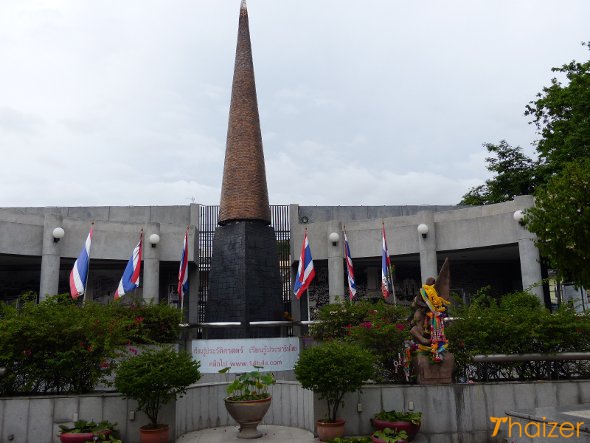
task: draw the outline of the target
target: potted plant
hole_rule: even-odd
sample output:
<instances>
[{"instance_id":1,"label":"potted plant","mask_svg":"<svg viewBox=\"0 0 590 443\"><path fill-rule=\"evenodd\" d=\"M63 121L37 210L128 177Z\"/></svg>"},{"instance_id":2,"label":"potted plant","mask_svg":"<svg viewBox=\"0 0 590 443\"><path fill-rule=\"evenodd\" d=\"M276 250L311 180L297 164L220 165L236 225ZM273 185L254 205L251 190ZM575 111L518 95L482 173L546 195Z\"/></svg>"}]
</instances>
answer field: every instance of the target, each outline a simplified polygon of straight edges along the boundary
<instances>
[{"instance_id":1,"label":"potted plant","mask_svg":"<svg viewBox=\"0 0 590 443\"><path fill-rule=\"evenodd\" d=\"M255 370L239 375L230 383L226 389L228 395L225 399L225 405L228 412L240 426L237 438L257 438L262 436L262 432L258 431L257 427L270 407L272 397L268 390L269 386L277 382L273 373L260 373L261 366L254 366ZM223 373L228 372L230 368L224 368L218 372Z\"/></svg>"},{"instance_id":2,"label":"potted plant","mask_svg":"<svg viewBox=\"0 0 590 443\"><path fill-rule=\"evenodd\" d=\"M169 424L158 424L158 415L161 407L186 393L186 388L200 378L199 367L200 363L192 359L191 355L185 352L177 352L168 346L156 349L147 350L121 363L117 371L115 381L115 387L126 398L134 399L138 405L138 409L144 412L150 420L150 424L140 427L140 438L143 443L167 443L169 439Z\"/></svg>"},{"instance_id":3,"label":"potted plant","mask_svg":"<svg viewBox=\"0 0 590 443\"><path fill-rule=\"evenodd\" d=\"M371 436L372 443L406 443L408 440L409 442L407 433L404 431L396 431L389 428L384 429L375 431Z\"/></svg>"},{"instance_id":4,"label":"potted plant","mask_svg":"<svg viewBox=\"0 0 590 443\"><path fill-rule=\"evenodd\" d=\"M88 441L97 441L120 442L118 432L116 429L116 423L112 423L108 421L101 421L99 424L93 421L77 420L72 427L64 425L59 425L60 429L59 436L61 443L84 443Z\"/></svg>"},{"instance_id":5,"label":"potted plant","mask_svg":"<svg viewBox=\"0 0 590 443\"><path fill-rule=\"evenodd\" d=\"M329 341L302 351L294 369L295 375L303 388L311 390L327 402L327 415L325 419L316 421L317 432L321 441L342 437L344 433L344 420L338 418L338 409L343 403L343 398L346 393L359 390L365 380L371 378L374 373L374 357L369 351L353 344L335 341Z\"/></svg>"},{"instance_id":6,"label":"potted plant","mask_svg":"<svg viewBox=\"0 0 590 443\"><path fill-rule=\"evenodd\" d=\"M376 430L382 430L388 428L397 431L405 431L408 436L408 441L412 441L420 428L422 417L422 413L418 411L409 411L407 412L391 410L392 411L379 411L372 420L372 423Z\"/></svg>"}]
</instances>

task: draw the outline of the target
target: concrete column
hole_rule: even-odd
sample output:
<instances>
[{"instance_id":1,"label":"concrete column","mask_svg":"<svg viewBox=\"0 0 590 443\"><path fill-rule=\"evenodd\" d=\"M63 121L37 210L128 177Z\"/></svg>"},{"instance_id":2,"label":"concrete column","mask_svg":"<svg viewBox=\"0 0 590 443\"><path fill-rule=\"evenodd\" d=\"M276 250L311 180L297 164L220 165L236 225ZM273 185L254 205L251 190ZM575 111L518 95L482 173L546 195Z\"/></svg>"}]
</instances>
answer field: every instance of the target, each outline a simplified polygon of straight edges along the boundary
<instances>
[{"instance_id":1,"label":"concrete column","mask_svg":"<svg viewBox=\"0 0 590 443\"><path fill-rule=\"evenodd\" d=\"M324 240L327 244L328 270L329 296L330 303L335 303L338 297L342 302L344 299L345 292L344 285L344 269L343 238L340 223L336 222L332 222L328 224L328 231ZM327 237L332 233L337 233L340 239L334 245Z\"/></svg>"},{"instance_id":2,"label":"concrete column","mask_svg":"<svg viewBox=\"0 0 590 443\"><path fill-rule=\"evenodd\" d=\"M56 227L62 227L62 216L51 214L47 214L44 219L43 238L42 250L41 271L39 297L40 301L44 300L48 295L54 295L58 294L61 247L63 239L59 242L54 242L53 231Z\"/></svg>"},{"instance_id":3,"label":"concrete column","mask_svg":"<svg viewBox=\"0 0 590 443\"><path fill-rule=\"evenodd\" d=\"M516 237L518 238L519 255L521 268L521 277L523 289L535 294L544 305L544 296L542 282L542 275L539 251L535 244L536 236L515 220ZM516 210L524 210L534 205L534 200L532 196L519 196L514 199Z\"/></svg>"},{"instance_id":4,"label":"concrete column","mask_svg":"<svg viewBox=\"0 0 590 443\"><path fill-rule=\"evenodd\" d=\"M417 215L418 224L426 224L428 227L428 232L425 238L416 230L416 234L419 238L420 263L422 284L424 284L428 277L436 277L438 274L436 243L436 232L434 218L434 213L431 211L420 211Z\"/></svg>"},{"instance_id":5,"label":"concrete column","mask_svg":"<svg viewBox=\"0 0 590 443\"><path fill-rule=\"evenodd\" d=\"M199 266L200 248L198 239L200 230L200 205L191 203L190 207L189 252L189 264L187 272L189 273L189 292L184 302L185 310L183 319L188 319L188 323L197 323L199 319Z\"/></svg>"},{"instance_id":6,"label":"concrete column","mask_svg":"<svg viewBox=\"0 0 590 443\"><path fill-rule=\"evenodd\" d=\"M161 244L153 246L152 245L149 240L151 235L154 234L160 235L160 223L148 223L144 231L144 238L143 259L144 263L143 276L143 298L146 303L159 303L159 285L160 252Z\"/></svg>"}]
</instances>

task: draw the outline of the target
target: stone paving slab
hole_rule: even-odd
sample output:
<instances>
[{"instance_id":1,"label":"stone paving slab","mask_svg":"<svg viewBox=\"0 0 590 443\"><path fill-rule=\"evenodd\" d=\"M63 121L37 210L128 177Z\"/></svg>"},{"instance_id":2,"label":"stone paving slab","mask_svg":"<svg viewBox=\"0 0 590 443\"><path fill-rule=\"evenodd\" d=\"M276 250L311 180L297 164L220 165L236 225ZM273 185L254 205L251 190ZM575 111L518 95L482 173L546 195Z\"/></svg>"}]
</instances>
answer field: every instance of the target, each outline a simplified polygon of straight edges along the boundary
<instances>
[{"instance_id":1,"label":"stone paving slab","mask_svg":"<svg viewBox=\"0 0 590 443\"><path fill-rule=\"evenodd\" d=\"M250 441L258 443L273 442L281 441L282 442L288 441L290 443L310 443L317 442L312 433L303 429L282 426L266 425L259 425L258 430L262 432L263 436L259 438L251 440L237 439L238 426L233 426L213 428L188 433L183 435L175 441L178 443L216 443L239 442L243 443Z\"/></svg>"},{"instance_id":2,"label":"stone paving slab","mask_svg":"<svg viewBox=\"0 0 590 443\"><path fill-rule=\"evenodd\" d=\"M259 425L258 428L264 435L260 438L249 440L241 439L237 438L238 426L219 427L196 431L185 434L176 440L176 443L217 443L238 442L245 443L249 441L254 443L277 442L302 443L319 443L319 439L315 438L312 433L306 430L297 428L281 426L267 425ZM424 443L427 441L425 437L418 433L413 443Z\"/></svg>"}]
</instances>

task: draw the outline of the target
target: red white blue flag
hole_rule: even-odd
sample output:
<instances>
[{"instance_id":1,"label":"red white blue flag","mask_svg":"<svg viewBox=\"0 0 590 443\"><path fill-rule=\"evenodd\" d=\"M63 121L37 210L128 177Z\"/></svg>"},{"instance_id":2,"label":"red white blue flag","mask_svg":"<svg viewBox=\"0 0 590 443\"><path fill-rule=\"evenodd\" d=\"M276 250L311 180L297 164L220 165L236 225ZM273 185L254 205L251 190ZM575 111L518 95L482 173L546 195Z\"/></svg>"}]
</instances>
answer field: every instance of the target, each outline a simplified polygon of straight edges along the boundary
<instances>
[{"instance_id":1,"label":"red white blue flag","mask_svg":"<svg viewBox=\"0 0 590 443\"><path fill-rule=\"evenodd\" d=\"M349 292L349 298L352 302L354 296L356 295L356 285L354 277L354 273L352 261L350 251L349 245L345 229L343 232L344 236L345 259L346 263L347 277Z\"/></svg>"},{"instance_id":2,"label":"red white blue flag","mask_svg":"<svg viewBox=\"0 0 590 443\"><path fill-rule=\"evenodd\" d=\"M143 231L142 229L140 236L140 241L134 249L125 269L117 289L114 295L115 300L119 299L122 296L135 290L140 284L140 274L142 255Z\"/></svg>"},{"instance_id":3,"label":"red white blue flag","mask_svg":"<svg viewBox=\"0 0 590 443\"><path fill-rule=\"evenodd\" d=\"M382 291L384 298L388 298L393 292L393 287L392 282L390 276L391 264L391 260L388 251L384 226L384 223L382 226L382 287Z\"/></svg>"},{"instance_id":4,"label":"red white blue flag","mask_svg":"<svg viewBox=\"0 0 590 443\"><path fill-rule=\"evenodd\" d=\"M180 265L178 277L178 286L177 290L179 297L181 305L182 307L184 297L187 292L189 288L188 275L188 227L185 233L182 253L180 261Z\"/></svg>"},{"instance_id":5,"label":"red white blue flag","mask_svg":"<svg viewBox=\"0 0 590 443\"><path fill-rule=\"evenodd\" d=\"M304 236L299 262L297 273L294 285L294 292L298 300L306 290L315 276L315 272L306 230Z\"/></svg>"},{"instance_id":6,"label":"red white blue flag","mask_svg":"<svg viewBox=\"0 0 590 443\"><path fill-rule=\"evenodd\" d=\"M89 269L90 251L93 232L93 228L92 226L85 242L84 246L75 262L71 272L70 273L69 283L70 287L70 292L73 299L77 299L81 295L85 294L88 273Z\"/></svg>"}]
</instances>

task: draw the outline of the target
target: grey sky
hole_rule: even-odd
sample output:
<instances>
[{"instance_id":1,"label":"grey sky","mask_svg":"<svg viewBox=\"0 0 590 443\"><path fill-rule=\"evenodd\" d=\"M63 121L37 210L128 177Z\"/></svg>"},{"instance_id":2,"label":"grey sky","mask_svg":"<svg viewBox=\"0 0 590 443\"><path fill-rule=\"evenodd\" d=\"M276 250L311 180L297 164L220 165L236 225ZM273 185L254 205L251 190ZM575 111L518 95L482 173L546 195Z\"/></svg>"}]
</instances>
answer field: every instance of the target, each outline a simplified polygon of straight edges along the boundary
<instances>
[{"instance_id":1,"label":"grey sky","mask_svg":"<svg viewBox=\"0 0 590 443\"><path fill-rule=\"evenodd\" d=\"M270 199L272 204L295 203L310 205L452 204L487 177L481 144L505 139L531 153L535 132L523 114L525 105L551 80L550 68L573 60L588 60L588 52L579 42L589 40L590 1L584 0L435 0L409 1L387 0L249 0L248 7ZM37 0L0 0L0 206L162 205L190 203L218 204L219 199L240 0L147 0L137 1Z\"/></svg>"}]
</instances>

